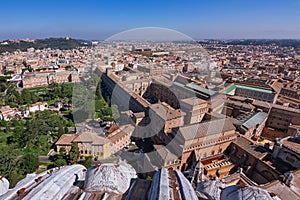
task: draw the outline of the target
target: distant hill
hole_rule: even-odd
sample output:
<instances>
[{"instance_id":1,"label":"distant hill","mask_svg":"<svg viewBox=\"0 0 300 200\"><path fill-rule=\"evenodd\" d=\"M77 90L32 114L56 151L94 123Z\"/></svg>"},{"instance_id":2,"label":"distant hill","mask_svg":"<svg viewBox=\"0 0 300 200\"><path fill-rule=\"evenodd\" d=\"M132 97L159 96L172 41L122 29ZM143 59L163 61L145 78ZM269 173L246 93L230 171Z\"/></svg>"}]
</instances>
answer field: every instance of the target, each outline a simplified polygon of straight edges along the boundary
<instances>
[{"instance_id":1,"label":"distant hill","mask_svg":"<svg viewBox=\"0 0 300 200\"><path fill-rule=\"evenodd\" d=\"M233 45L274 45L284 47L289 47L300 48L300 40L292 39L246 39L244 40L215 40L199 41L200 44L216 43L220 44Z\"/></svg>"},{"instance_id":2,"label":"distant hill","mask_svg":"<svg viewBox=\"0 0 300 200\"><path fill-rule=\"evenodd\" d=\"M32 47L36 49L50 48L55 49L73 49L82 46L87 46L91 45L91 42L83 40L79 40L70 38L48 38L44 39L40 39L28 41L24 40L6 40L1 42L0 47L0 53L8 51L8 52L12 52L17 50L26 51L27 49Z\"/></svg>"}]
</instances>

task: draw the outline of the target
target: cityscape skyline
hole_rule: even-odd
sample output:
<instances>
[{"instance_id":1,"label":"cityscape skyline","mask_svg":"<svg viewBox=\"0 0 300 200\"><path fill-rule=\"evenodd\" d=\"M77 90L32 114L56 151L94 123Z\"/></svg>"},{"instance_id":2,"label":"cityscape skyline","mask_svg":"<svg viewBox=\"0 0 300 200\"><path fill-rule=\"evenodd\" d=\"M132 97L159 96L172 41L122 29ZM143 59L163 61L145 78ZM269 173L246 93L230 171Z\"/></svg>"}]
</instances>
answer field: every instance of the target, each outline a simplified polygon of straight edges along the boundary
<instances>
[{"instance_id":1,"label":"cityscape skyline","mask_svg":"<svg viewBox=\"0 0 300 200\"><path fill-rule=\"evenodd\" d=\"M177 30L195 39L300 39L300 28L295 25L300 23L300 16L297 11L300 7L300 1L272 1L272 3L265 1L228 1L224 2L220 1L201 2L192 0L186 1L182 3L176 0L171 2L167 1L161 2L156 0L149 2L128 1L100 2L92 0L87 2L75 1L66 1L60 2L56 1L49 3L48 1L37 3L33 1L14 1L1 3L2 10L0 14L0 22L3 28L0 32L0 40L13 39L59 37L69 37L81 39L102 40L120 32L136 28L145 27L160 27Z\"/></svg>"},{"instance_id":2,"label":"cityscape skyline","mask_svg":"<svg viewBox=\"0 0 300 200\"><path fill-rule=\"evenodd\" d=\"M291 200L300 199L300 25L300 0L244 0L235 0L139 1L135 0L119 1L80 0L26 1L15 0L0 3L0 134L0 200L31 199L92 200L96 199L157 200L206 200L210 199L219 200Z\"/></svg>"}]
</instances>

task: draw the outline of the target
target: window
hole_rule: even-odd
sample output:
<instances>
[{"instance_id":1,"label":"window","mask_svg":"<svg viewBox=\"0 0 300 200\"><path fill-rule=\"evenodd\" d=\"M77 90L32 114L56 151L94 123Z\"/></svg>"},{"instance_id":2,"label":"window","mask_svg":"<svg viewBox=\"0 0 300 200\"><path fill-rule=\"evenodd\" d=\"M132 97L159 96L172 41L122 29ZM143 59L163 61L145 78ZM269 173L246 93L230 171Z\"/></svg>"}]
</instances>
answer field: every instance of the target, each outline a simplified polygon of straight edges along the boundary
<instances>
[{"instance_id":1,"label":"window","mask_svg":"<svg viewBox=\"0 0 300 200\"><path fill-rule=\"evenodd\" d=\"M211 155L214 155L215 153L215 151L213 149L211 152Z\"/></svg>"},{"instance_id":2,"label":"window","mask_svg":"<svg viewBox=\"0 0 300 200\"><path fill-rule=\"evenodd\" d=\"M207 152L203 153L203 156L204 158L207 157L207 153L205 153Z\"/></svg>"},{"instance_id":3,"label":"window","mask_svg":"<svg viewBox=\"0 0 300 200\"><path fill-rule=\"evenodd\" d=\"M218 151L218 153L221 153L222 152L222 148L221 147Z\"/></svg>"}]
</instances>

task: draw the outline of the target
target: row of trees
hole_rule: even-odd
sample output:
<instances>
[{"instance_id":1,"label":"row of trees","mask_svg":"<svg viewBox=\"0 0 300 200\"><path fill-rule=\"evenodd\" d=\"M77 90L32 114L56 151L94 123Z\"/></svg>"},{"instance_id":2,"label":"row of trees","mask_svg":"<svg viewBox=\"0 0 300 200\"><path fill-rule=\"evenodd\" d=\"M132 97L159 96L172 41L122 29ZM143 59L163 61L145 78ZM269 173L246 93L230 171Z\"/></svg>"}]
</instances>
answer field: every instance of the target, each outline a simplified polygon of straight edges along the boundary
<instances>
[{"instance_id":1,"label":"row of trees","mask_svg":"<svg viewBox=\"0 0 300 200\"><path fill-rule=\"evenodd\" d=\"M101 79L95 74L91 72L90 78L80 83L75 84L75 89L74 87L72 101L73 105L76 109L73 114L75 121L80 122L85 121L88 119L102 118L105 121L113 121L114 119L113 113L117 113L117 110L113 111L110 105L109 99L105 99L102 95L101 88Z\"/></svg>"},{"instance_id":2,"label":"row of trees","mask_svg":"<svg viewBox=\"0 0 300 200\"><path fill-rule=\"evenodd\" d=\"M4 82L0 82L0 92L6 92L2 101L2 105L8 105L11 107L17 107L20 105L28 105L41 101L49 101L47 102L54 100L64 100L67 104L71 103L74 83L61 84L53 83L46 87L42 87L29 89L23 89L20 93L15 86Z\"/></svg>"},{"instance_id":3,"label":"row of trees","mask_svg":"<svg viewBox=\"0 0 300 200\"><path fill-rule=\"evenodd\" d=\"M43 153L49 151L50 145L57 141L59 137L63 134L68 133L68 127L72 127L74 126L73 122L63 117L56 111L48 110L43 111L38 111L33 114L32 119L28 120L16 120L9 122L2 121L2 126L5 126L5 131L8 136L6 141L8 145L13 144L19 148L26 149L26 148L41 149Z\"/></svg>"},{"instance_id":4,"label":"row of trees","mask_svg":"<svg viewBox=\"0 0 300 200\"><path fill-rule=\"evenodd\" d=\"M10 182L10 186L12 187L20 180L24 178L26 174L31 173L38 169L39 165L38 155L47 155L52 146L61 135L69 132L67 127L75 126L72 122L61 116L58 112L49 110L35 112L30 120L15 120L10 122L0 121L1 130L0 133L0 175L6 177Z\"/></svg>"},{"instance_id":5,"label":"row of trees","mask_svg":"<svg viewBox=\"0 0 300 200\"><path fill-rule=\"evenodd\" d=\"M44 39L38 39L33 43L29 41L19 41L18 43L7 41L9 40L7 40L3 42L8 42L8 45L1 45L0 49L0 53L8 51L8 52L12 52L17 50L26 51L27 49L32 47L36 49L50 48L55 49L73 49L77 48L81 46L87 46L85 40L85 42L79 41L75 39L69 38L68 39L64 38L48 38Z\"/></svg>"},{"instance_id":6,"label":"row of trees","mask_svg":"<svg viewBox=\"0 0 300 200\"><path fill-rule=\"evenodd\" d=\"M7 177L11 184L13 186L28 173L34 172L39 166L38 155L46 155L63 133L64 134L69 133L68 127L75 127L74 122L66 118L56 111L48 110L44 111L38 111L32 114L31 118L27 119L15 119L10 122L0 121L0 175ZM91 118L99 117L105 120L112 119L113 112L108 103L103 97L101 91L101 80L93 73L86 83L70 84L58 84L54 83L46 87L19 90L15 87L0 81L0 91L2 94L2 105L8 105L15 107L22 105L29 105L39 101L47 101L62 100L68 104L72 102L75 109L75 113L86 113L86 119ZM74 143L69 154L63 148L59 153L57 159L48 167L61 166L67 164L79 163L89 167L92 165L92 157L88 157L79 160L80 153L77 144Z\"/></svg>"},{"instance_id":7,"label":"row of trees","mask_svg":"<svg viewBox=\"0 0 300 200\"><path fill-rule=\"evenodd\" d=\"M82 83L71 83L61 84L53 83L48 86L35 88L25 89L19 92L14 85L10 85L6 82L0 81L0 92L7 94L3 94L2 105L9 105L10 107L14 107L27 106L37 102L46 101L52 104L55 100L59 101L63 100L65 104L69 105L72 103L75 109L74 112L81 111L78 113L85 113L80 117L87 115L89 119L100 118L106 121L111 121L117 117L112 115L118 115L117 108L116 106L114 111L110 106L109 99L105 99L102 95L101 88L101 79L96 75L92 73L91 78Z\"/></svg>"}]
</instances>

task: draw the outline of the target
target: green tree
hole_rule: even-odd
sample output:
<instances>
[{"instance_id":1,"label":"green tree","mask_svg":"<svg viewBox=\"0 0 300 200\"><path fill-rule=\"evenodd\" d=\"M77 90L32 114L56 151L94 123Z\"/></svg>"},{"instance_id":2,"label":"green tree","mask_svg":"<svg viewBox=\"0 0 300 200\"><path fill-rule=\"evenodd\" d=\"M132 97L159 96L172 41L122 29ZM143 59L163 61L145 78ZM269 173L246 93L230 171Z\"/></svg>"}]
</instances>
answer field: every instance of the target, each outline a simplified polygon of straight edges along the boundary
<instances>
[{"instance_id":1,"label":"green tree","mask_svg":"<svg viewBox=\"0 0 300 200\"><path fill-rule=\"evenodd\" d=\"M106 103L104 99L102 98L103 99L95 100L95 110L98 111L99 111L106 106Z\"/></svg>"},{"instance_id":2,"label":"green tree","mask_svg":"<svg viewBox=\"0 0 300 200\"><path fill-rule=\"evenodd\" d=\"M58 129L58 138L62 136L64 133L65 135L65 130L63 126L59 126Z\"/></svg>"},{"instance_id":3,"label":"green tree","mask_svg":"<svg viewBox=\"0 0 300 200\"><path fill-rule=\"evenodd\" d=\"M64 127L64 133L67 134L69 133L69 131L68 127Z\"/></svg>"},{"instance_id":4,"label":"green tree","mask_svg":"<svg viewBox=\"0 0 300 200\"><path fill-rule=\"evenodd\" d=\"M39 101L39 97L34 93L32 91L31 95L31 99L32 103L35 103Z\"/></svg>"},{"instance_id":5,"label":"green tree","mask_svg":"<svg viewBox=\"0 0 300 200\"><path fill-rule=\"evenodd\" d=\"M0 92L4 92L7 88L8 87L6 83L5 82L1 82L0 85Z\"/></svg>"},{"instance_id":6,"label":"green tree","mask_svg":"<svg viewBox=\"0 0 300 200\"><path fill-rule=\"evenodd\" d=\"M54 163L54 165L58 167L59 166L63 166L67 164L66 160L61 158L57 159Z\"/></svg>"},{"instance_id":7,"label":"green tree","mask_svg":"<svg viewBox=\"0 0 300 200\"><path fill-rule=\"evenodd\" d=\"M17 169L16 162L17 151L14 149L18 149L13 145L8 146L4 145L0 145L0 170L1 176L8 177L9 173Z\"/></svg>"},{"instance_id":8,"label":"green tree","mask_svg":"<svg viewBox=\"0 0 300 200\"><path fill-rule=\"evenodd\" d=\"M112 114L112 109L109 107L107 106L101 109L103 115L106 116L111 116Z\"/></svg>"},{"instance_id":9,"label":"green tree","mask_svg":"<svg viewBox=\"0 0 300 200\"><path fill-rule=\"evenodd\" d=\"M74 142L71 144L71 148L69 154L69 160L71 164L73 164L77 163L79 158L80 154L78 146L78 144Z\"/></svg>"},{"instance_id":10,"label":"green tree","mask_svg":"<svg viewBox=\"0 0 300 200\"><path fill-rule=\"evenodd\" d=\"M8 75L10 75L16 73L13 71L7 71L3 74Z\"/></svg>"},{"instance_id":11,"label":"green tree","mask_svg":"<svg viewBox=\"0 0 300 200\"><path fill-rule=\"evenodd\" d=\"M101 90L101 78L100 81L98 81L96 89L96 100L104 99L103 98Z\"/></svg>"},{"instance_id":12,"label":"green tree","mask_svg":"<svg viewBox=\"0 0 300 200\"><path fill-rule=\"evenodd\" d=\"M23 91L22 89L21 96L19 102L21 104L31 104L32 102L32 98L31 94L28 89L24 89Z\"/></svg>"},{"instance_id":13,"label":"green tree","mask_svg":"<svg viewBox=\"0 0 300 200\"><path fill-rule=\"evenodd\" d=\"M44 111L38 111L34 113L32 119L27 121L23 124L17 125L13 127L15 127L15 131L11 139L10 137L10 142L16 142L20 148L26 147L37 148L45 148L45 142L41 144L41 138L50 137L51 141L56 141L61 135L65 133L64 126L69 122L61 116L56 112L49 110Z\"/></svg>"},{"instance_id":14,"label":"green tree","mask_svg":"<svg viewBox=\"0 0 300 200\"><path fill-rule=\"evenodd\" d=\"M39 160L37 156L30 154L26 154L19 159L17 163L18 171L20 174L25 175L29 173L33 173L34 171L38 169L39 165Z\"/></svg>"},{"instance_id":15,"label":"green tree","mask_svg":"<svg viewBox=\"0 0 300 200\"><path fill-rule=\"evenodd\" d=\"M26 145L26 141L24 137L27 137L24 134L24 126L21 120L17 121L14 121L12 124L12 125L14 128L13 135L7 137L7 143L8 145L13 144L15 144L20 148L24 147Z\"/></svg>"},{"instance_id":16,"label":"green tree","mask_svg":"<svg viewBox=\"0 0 300 200\"><path fill-rule=\"evenodd\" d=\"M56 83L51 83L48 88L49 88L48 93L48 94L50 98L51 99L53 100L58 98L58 96L61 92L61 87Z\"/></svg>"},{"instance_id":17,"label":"green tree","mask_svg":"<svg viewBox=\"0 0 300 200\"><path fill-rule=\"evenodd\" d=\"M15 187L15 186L18 182L24 178L25 178L25 176L20 174L20 173L17 172L19 171L14 170L12 171L6 176L5 176L9 181L9 187L11 188Z\"/></svg>"},{"instance_id":18,"label":"green tree","mask_svg":"<svg viewBox=\"0 0 300 200\"><path fill-rule=\"evenodd\" d=\"M66 83L68 84L63 84L59 85L61 86L61 93L59 94L61 98L66 98L71 99L72 97L74 84L72 83ZM65 103L68 104L68 102Z\"/></svg>"},{"instance_id":19,"label":"green tree","mask_svg":"<svg viewBox=\"0 0 300 200\"><path fill-rule=\"evenodd\" d=\"M86 156L84 160L84 162L83 160L80 164L84 165L87 169L88 168L91 167L93 163L92 156Z\"/></svg>"},{"instance_id":20,"label":"green tree","mask_svg":"<svg viewBox=\"0 0 300 200\"><path fill-rule=\"evenodd\" d=\"M59 157L62 158L64 157L66 153L66 149L62 147L61 149L60 147L59 153Z\"/></svg>"},{"instance_id":21,"label":"green tree","mask_svg":"<svg viewBox=\"0 0 300 200\"><path fill-rule=\"evenodd\" d=\"M116 119L120 117L120 112L119 114L118 106L114 104L114 105L111 106L111 110L113 118Z\"/></svg>"},{"instance_id":22,"label":"green tree","mask_svg":"<svg viewBox=\"0 0 300 200\"><path fill-rule=\"evenodd\" d=\"M20 170L20 168L18 165L19 162L17 156L18 151L16 149L18 148L13 144L12 144L8 146L4 145L0 145L0 174L8 179L10 183L10 188L14 187L18 181L19 181L25 177Z\"/></svg>"}]
</instances>

